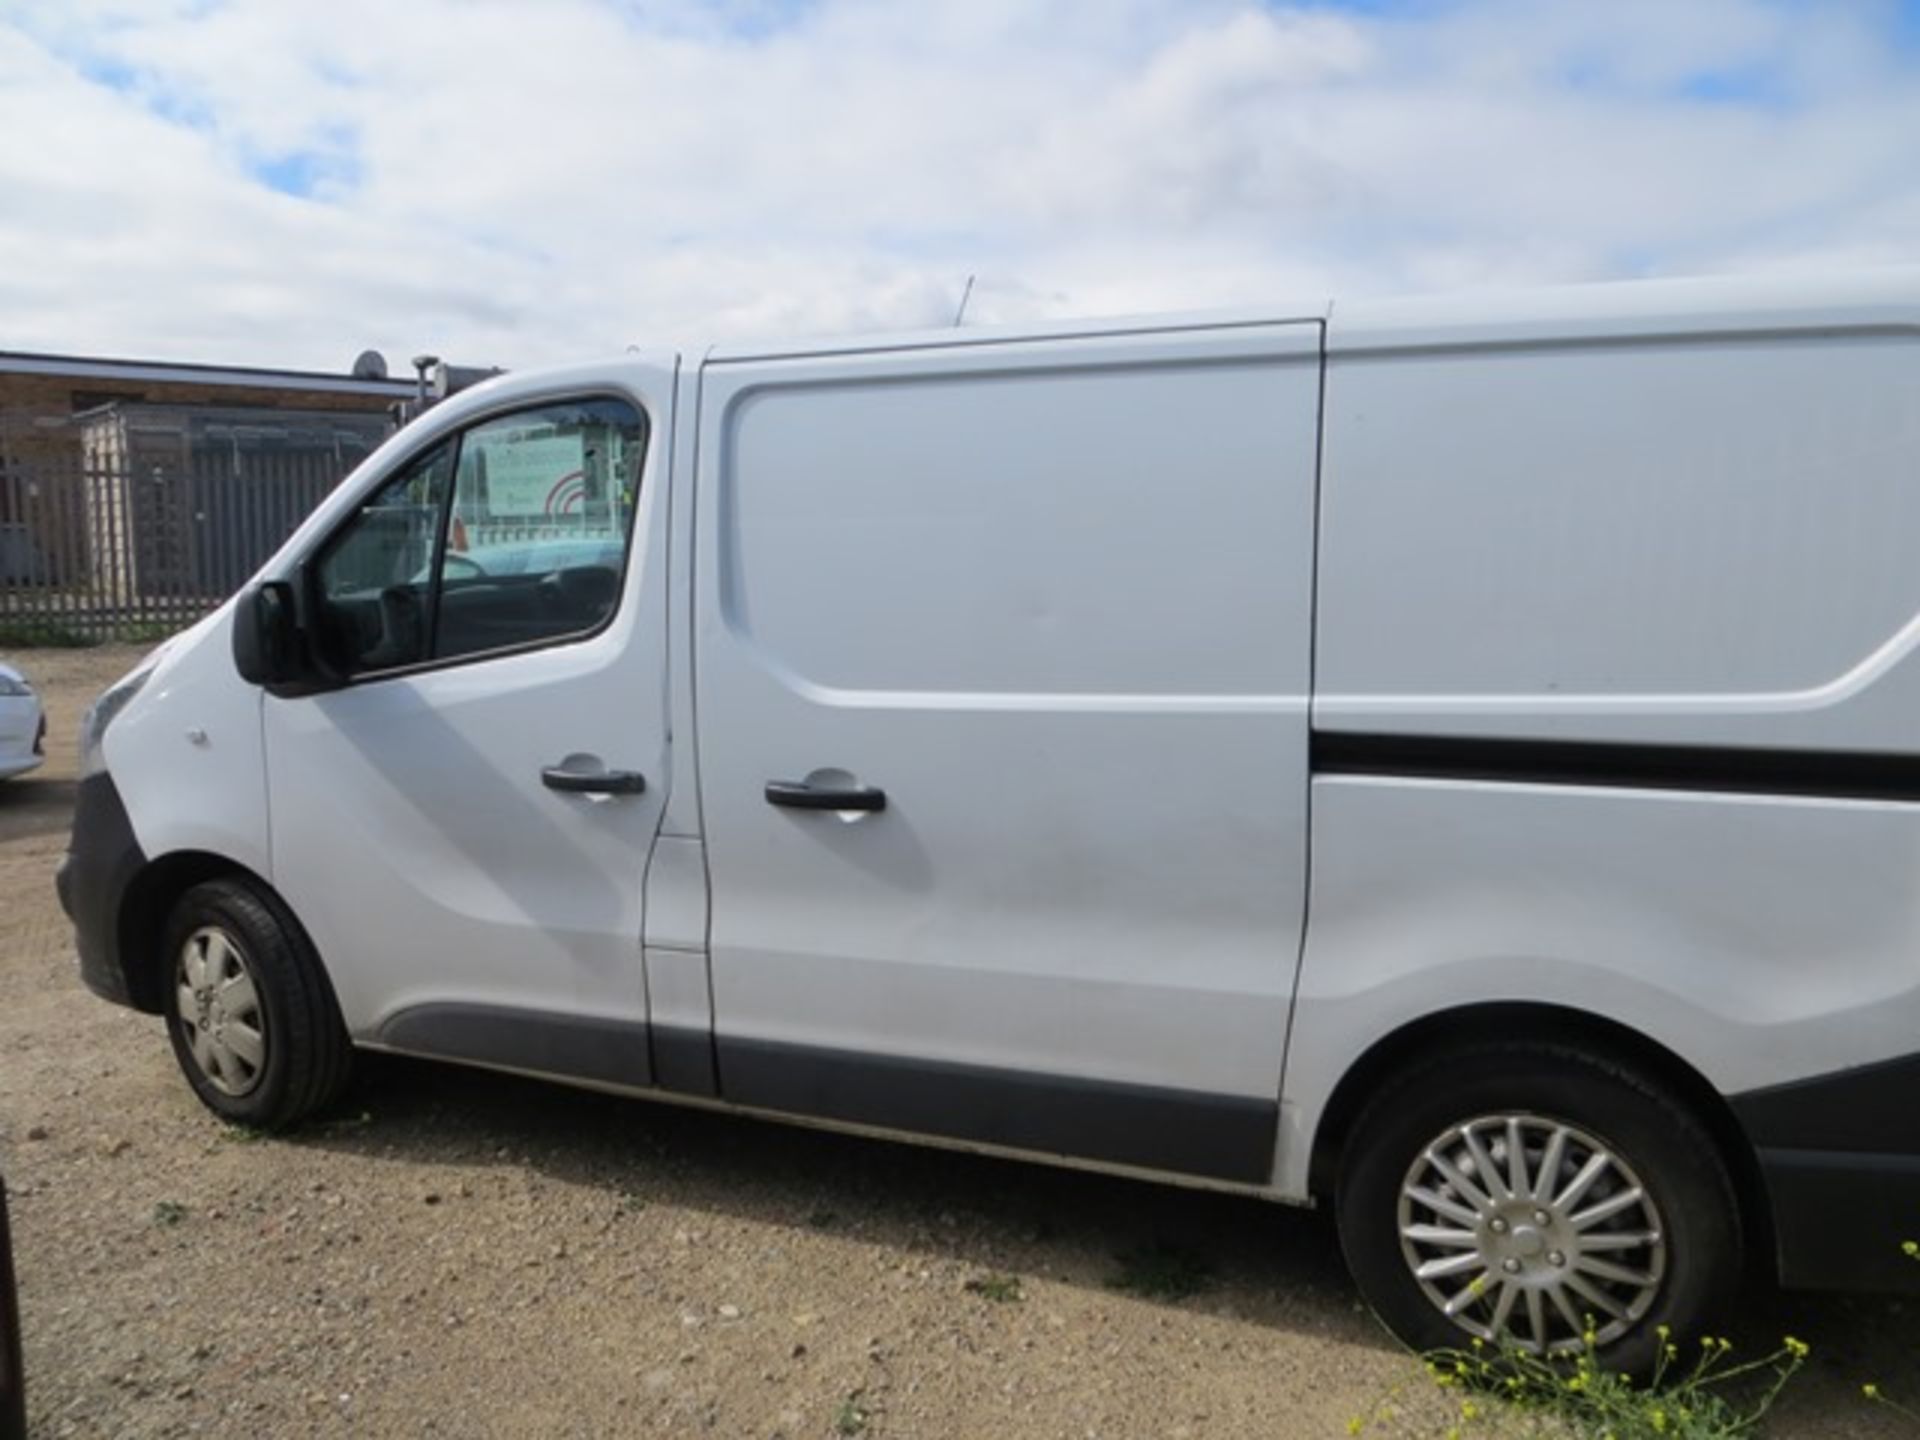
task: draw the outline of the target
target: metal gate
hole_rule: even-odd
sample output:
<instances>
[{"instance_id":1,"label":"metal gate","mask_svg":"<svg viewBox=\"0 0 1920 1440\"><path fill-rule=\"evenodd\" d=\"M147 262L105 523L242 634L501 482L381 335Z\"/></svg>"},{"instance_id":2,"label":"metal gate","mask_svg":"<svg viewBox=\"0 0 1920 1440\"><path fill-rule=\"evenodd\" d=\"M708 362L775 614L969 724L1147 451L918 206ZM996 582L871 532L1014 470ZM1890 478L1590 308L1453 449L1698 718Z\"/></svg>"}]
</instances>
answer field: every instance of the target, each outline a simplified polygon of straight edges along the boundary
<instances>
[{"instance_id":1,"label":"metal gate","mask_svg":"<svg viewBox=\"0 0 1920 1440\"><path fill-rule=\"evenodd\" d=\"M82 643L114 639L147 639L183 627L217 606L251 576L350 469L360 454L199 445L163 460L151 460L130 447L49 443L45 430L22 436L22 422L0 419L13 442L0 451L0 643Z\"/></svg>"}]
</instances>

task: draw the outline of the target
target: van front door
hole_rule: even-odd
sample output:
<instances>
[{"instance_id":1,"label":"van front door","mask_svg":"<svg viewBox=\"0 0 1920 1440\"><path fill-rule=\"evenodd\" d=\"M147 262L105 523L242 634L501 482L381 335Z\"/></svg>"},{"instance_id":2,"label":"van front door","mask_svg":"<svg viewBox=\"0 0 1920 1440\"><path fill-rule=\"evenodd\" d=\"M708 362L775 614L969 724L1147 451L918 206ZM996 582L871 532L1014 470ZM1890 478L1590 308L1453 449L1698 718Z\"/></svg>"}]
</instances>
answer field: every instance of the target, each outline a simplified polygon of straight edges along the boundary
<instances>
[{"instance_id":1,"label":"van front door","mask_svg":"<svg viewBox=\"0 0 1920 1440\"><path fill-rule=\"evenodd\" d=\"M349 1028L360 1041L520 1069L642 1086L650 1080L641 944L641 885L669 782L663 502L673 369L632 365L616 389L521 396L476 410L389 472L308 559L317 609L308 629L324 660L348 682L321 694L265 700L274 881L311 933L333 979Z\"/></svg>"},{"instance_id":2,"label":"van front door","mask_svg":"<svg viewBox=\"0 0 1920 1440\"><path fill-rule=\"evenodd\" d=\"M1310 612L1320 327L1312 322L707 364L702 380L695 573L701 789L712 891L710 971L721 1093L744 1104L1101 1161L1261 1184L1272 1172L1281 1066L1303 920Z\"/></svg>"}]
</instances>

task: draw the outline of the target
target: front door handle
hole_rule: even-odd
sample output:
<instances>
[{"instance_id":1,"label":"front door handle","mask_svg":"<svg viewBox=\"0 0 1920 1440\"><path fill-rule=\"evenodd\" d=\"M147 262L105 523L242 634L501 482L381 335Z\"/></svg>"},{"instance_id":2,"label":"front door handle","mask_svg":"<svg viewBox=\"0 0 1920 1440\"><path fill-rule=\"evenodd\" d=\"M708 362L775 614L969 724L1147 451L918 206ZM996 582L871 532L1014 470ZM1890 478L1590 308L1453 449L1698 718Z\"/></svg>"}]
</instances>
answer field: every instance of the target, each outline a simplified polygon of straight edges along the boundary
<instances>
[{"instance_id":1,"label":"front door handle","mask_svg":"<svg viewBox=\"0 0 1920 1440\"><path fill-rule=\"evenodd\" d=\"M621 770L587 772L549 766L542 769L541 778L545 787L559 792L598 795L633 795L643 793L647 787L644 777L640 772Z\"/></svg>"},{"instance_id":2,"label":"front door handle","mask_svg":"<svg viewBox=\"0 0 1920 1440\"><path fill-rule=\"evenodd\" d=\"M766 783L765 798L771 804L782 807L808 810L880 812L886 808L886 792L876 787L819 786L801 782L773 780Z\"/></svg>"}]
</instances>

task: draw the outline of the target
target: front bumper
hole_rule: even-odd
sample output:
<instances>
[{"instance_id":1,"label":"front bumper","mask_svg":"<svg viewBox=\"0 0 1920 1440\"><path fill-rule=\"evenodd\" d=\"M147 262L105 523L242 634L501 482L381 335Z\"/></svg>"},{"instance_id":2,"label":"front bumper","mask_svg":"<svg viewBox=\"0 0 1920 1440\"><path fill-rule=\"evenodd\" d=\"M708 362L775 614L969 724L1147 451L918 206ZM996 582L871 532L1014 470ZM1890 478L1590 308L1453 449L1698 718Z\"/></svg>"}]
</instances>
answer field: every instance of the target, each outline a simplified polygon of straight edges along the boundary
<instances>
[{"instance_id":1,"label":"front bumper","mask_svg":"<svg viewBox=\"0 0 1920 1440\"><path fill-rule=\"evenodd\" d=\"M78 785L70 848L55 878L62 907L74 924L82 980L93 993L121 1005L135 1005L120 942L120 916L128 887L146 863L131 826L127 812L109 773L84 777Z\"/></svg>"}]
</instances>

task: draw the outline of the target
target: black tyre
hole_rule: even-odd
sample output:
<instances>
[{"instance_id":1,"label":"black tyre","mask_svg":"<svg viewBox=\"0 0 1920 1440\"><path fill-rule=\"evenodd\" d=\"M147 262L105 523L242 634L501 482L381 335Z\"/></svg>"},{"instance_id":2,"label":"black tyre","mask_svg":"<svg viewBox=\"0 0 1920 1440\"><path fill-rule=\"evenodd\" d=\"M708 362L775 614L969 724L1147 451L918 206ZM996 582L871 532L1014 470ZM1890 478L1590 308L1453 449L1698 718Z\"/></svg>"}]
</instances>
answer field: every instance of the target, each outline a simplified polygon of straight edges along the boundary
<instances>
[{"instance_id":1,"label":"black tyre","mask_svg":"<svg viewBox=\"0 0 1920 1440\"><path fill-rule=\"evenodd\" d=\"M350 1077L351 1047L331 987L305 934L274 898L242 880L208 881L189 890L175 906L165 930L163 960L167 968L163 1005L176 1058L193 1089L207 1107L231 1122L267 1129L285 1128L335 1101Z\"/></svg>"},{"instance_id":2,"label":"black tyre","mask_svg":"<svg viewBox=\"0 0 1920 1440\"><path fill-rule=\"evenodd\" d=\"M1626 1066L1557 1043L1516 1041L1425 1056L1383 1087L1359 1118L1344 1149L1335 1202L1342 1246L1363 1295L1387 1327L1416 1350L1463 1348L1500 1337L1525 1350L1552 1354L1581 1350L1589 1333L1603 1367L1643 1375L1654 1366L1665 1327L1676 1343L1725 1313L1742 1273L1743 1238L1735 1191L1713 1138L1688 1110L1656 1082Z\"/></svg>"}]
</instances>

